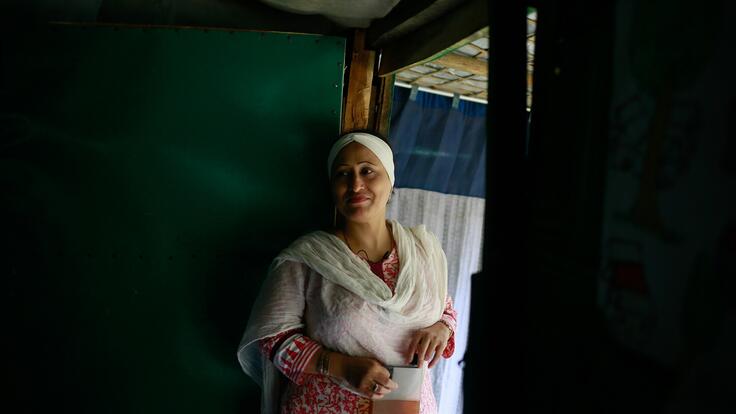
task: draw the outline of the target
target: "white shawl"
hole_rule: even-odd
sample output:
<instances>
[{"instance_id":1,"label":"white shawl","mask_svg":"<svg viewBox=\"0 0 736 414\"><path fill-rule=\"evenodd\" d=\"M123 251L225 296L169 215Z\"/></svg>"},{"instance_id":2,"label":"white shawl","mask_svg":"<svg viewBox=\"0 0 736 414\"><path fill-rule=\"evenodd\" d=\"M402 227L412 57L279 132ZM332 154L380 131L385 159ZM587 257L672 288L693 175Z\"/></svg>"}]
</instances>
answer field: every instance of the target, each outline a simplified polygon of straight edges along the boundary
<instances>
[{"instance_id":1,"label":"white shawl","mask_svg":"<svg viewBox=\"0 0 736 414\"><path fill-rule=\"evenodd\" d=\"M279 412L279 389L285 378L260 351L257 341L291 329L304 328L306 335L328 348L351 356L371 356L388 365L402 365L407 363L407 352L411 334L438 321L442 317L447 291L447 267L446 258L437 238L422 225L412 228L406 228L390 219L391 229L398 252L400 267L394 296L388 286L372 272L367 264L351 252L341 240L330 233L319 231L300 237L274 259L254 305L237 354L242 368L262 389L261 412L267 414Z\"/></svg>"}]
</instances>

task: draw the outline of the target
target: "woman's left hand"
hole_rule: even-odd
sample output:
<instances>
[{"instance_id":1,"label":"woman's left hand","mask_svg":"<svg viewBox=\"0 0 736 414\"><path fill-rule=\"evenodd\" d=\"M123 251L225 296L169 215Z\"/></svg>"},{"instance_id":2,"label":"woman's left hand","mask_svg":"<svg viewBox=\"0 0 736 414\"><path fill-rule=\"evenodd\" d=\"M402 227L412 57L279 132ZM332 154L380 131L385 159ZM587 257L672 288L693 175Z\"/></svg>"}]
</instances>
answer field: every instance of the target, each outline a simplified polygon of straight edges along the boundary
<instances>
[{"instance_id":1,"label":"woman's left hand","mask_svg":"<svg viewBox=\"0 0 736 414\"><path fill-rule=\"evenodd\" d=\"M414 333L411 340L409 348L409 359L407 363L410 363L416 353L418 356L418 361L421 367L421 362L431 358L428 368L432 368L439 360L450 338L452 333L448 327L443 322L437 322L431 326L419 330Z\"/></svg>"}]
</instances>

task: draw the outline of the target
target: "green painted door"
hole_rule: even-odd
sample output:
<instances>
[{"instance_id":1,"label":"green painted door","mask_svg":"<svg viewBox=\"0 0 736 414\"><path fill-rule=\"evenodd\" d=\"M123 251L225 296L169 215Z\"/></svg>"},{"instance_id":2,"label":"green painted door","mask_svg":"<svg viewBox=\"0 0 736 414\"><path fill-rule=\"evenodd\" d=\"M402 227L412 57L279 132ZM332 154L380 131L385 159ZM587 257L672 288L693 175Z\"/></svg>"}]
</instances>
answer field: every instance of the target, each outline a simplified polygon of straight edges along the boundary
<instances>
[{"instance_id":1,"label":"green painted door","mask_svg":"<svg viewBox=\"0 0 736 414\"><path fill-rule=\"evenodd\" d=\"M345 40L337 37L196 29L99 27L54 25L5 36L0 55L0 214L6 349L4 365L13 400L31 412L198 413L258 412L260 390L239 368L235 352L254 298L271 259L296 236L326 224L331 218L325 172L326 150L339 132Z\"/></svg>"}]
</instances>

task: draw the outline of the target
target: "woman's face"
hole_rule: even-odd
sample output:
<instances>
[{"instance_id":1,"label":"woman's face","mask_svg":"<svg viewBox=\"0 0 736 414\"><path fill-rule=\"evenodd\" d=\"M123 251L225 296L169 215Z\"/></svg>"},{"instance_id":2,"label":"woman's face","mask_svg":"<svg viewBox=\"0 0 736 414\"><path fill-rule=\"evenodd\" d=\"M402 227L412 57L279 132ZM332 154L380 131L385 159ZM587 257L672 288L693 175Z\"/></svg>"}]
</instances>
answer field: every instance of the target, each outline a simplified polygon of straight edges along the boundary
<instances>
[{"instance_id":1,"label":"woman's face","mask_svg":"<svg viewBox=\"0 0 736 414\"><path fill-rule=\"evenodd\" d=\"M380 161L373 152L357 142L353 142L341 150L333 163L331 179L331 190L333 201L337 209L348 221L361 222L368 222L378 217L384 221L387 201L391 191L391 183L387 173Z\"/></svg>"}]
</instances>

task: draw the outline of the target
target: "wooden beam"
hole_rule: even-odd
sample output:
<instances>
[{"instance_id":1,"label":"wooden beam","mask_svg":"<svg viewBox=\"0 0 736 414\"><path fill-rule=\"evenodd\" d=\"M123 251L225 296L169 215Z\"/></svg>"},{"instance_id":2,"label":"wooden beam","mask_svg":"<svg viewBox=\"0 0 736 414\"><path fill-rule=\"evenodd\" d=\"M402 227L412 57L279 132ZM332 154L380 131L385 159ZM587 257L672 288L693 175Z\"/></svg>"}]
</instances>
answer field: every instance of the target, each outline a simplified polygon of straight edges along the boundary
<instances>
[{"instance_id":1,"label":"wooden beam","mask_svg":"<svg viewBox=\"0 0 736 414\"><path fill-rule=\"evenodd\" d=\"M476 75L487 76L488 74L488 63L471 57L464 56L454 53L449 53L433 61L435 63L443 65L443 66L471 73Z\"/></svg>"},{"instance_id":2,"label":"wooden beam","mask_svg":"<svg viewBox=\"0 0 736 414\"><path fill-rule=\"evenodd\" d=\"M355 30L354 38L349 68L349 72L347 82L347 94L343 113L342 132L344 133L358 129L368 129L371 116L371 96L375 57L375 52L365 49L365 30Z\"/></svg>"},{"instance_id":3,"label":"wooden beam","mask_svg":"<svg viewBox=\"0 0 736 414\"><path fill-rule=\"evenodd\" d=\"M472 76L473 75L469 75L471 76L461 77L456 78L458 79L448 80L442 83L433 85L436 89L441 89L442 87L455 86L454 84L459 83L461 85L462 81L469 80Z\"/></svg>"},{"instance_id":4,"label":"wooden beam","mask_svg":"<svg viewBox=\"0 0 736 414\"><path fill-rule=\"evenodd\" d=\"M487 89L472 93L465 94L467 95L464 96L471 97L477 97L483 95L485 92L487 95Z\"/></svg>"},{"instance_id":5,"label":"wooden beam","mask_svg":"<svg viewBox=\"0 0 736 414\"><path fill-rule=\"evenodd\" d=\"M393 92L395 77L393 76L382 77L374 76L374 87L371 96L371 107L375 109L371 112L372 118L370 122L372 129L387 139L389 138L390 122L390 117L392 104Z\"/></svg>"},{"instance_id":6,"label":"wooden beam","mask_svg":"<svg viewBox=\"0 0 736 414\"><path fill-rule=\"evenodd\" d=\"M387 76L417 64L433 60L462 45L468 43L468 37L472 36L488 26L488 3L484 0L471 0L434 21L421 27L414 31L383 45L381 64L379 68L379 76Z\"/></svg>"},{"instance_id":7,"label":"wooden beam","mask_svg":"<svg viewBox=\"0 0 736 414\"><path fill-rule=\"evenodd\" d=\"M452 68L487 77L488 69L487 71L488 62L474 58L481 55L488 56L488 51L470 43L478 38L487 37L487 28L479 31L455 45L451 48L438 55L415 64L402 70L405 70L431 62L436 62L446 67L435 71L427 73L412 81L415 81L427 76ZM451 52L463 46L469 46L480 52L475 57L466 56Z\"/></svg>"},{"instance_id":8,"label":"wooden beam","mask_svg":"<svg viewBox=\"0 0 736 414\"><path fill-rule=\"evenodd\" d=\"M408 83L414 83L421 80L443 72L447 70L447 68L440 68L442 69L433 70L435 71L425 73L418 77L413 79Z\"/></svg>"},{"instance_id":9,"label":"wooden beam","mask_svg":"<svg viewBox=\"0 0 736 414\"><path fill-rule=\"evenodd\" d=\"M367 30L367 45L372 49L377 49L388 43L409 33L425 25L430 24L436 19L449 12L460 5L465 0L413 0L409 1L400 1L387 15L382 18L372 21L370 26Z\"/></svg>"}]
</instances>

